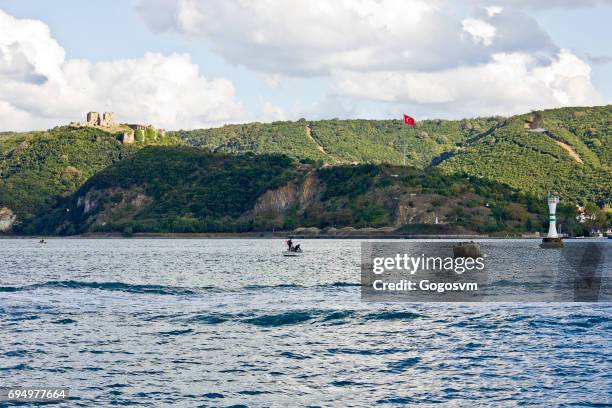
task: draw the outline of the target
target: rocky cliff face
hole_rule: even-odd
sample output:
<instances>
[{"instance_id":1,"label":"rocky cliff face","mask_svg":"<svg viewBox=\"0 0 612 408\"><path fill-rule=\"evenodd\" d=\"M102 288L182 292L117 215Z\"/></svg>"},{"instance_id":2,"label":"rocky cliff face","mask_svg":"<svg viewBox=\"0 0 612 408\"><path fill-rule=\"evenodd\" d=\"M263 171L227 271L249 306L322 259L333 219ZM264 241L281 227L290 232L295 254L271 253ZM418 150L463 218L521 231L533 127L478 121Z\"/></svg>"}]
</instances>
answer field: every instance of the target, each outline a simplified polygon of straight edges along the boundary
<instances>
[{"instance_id":1,"label":"rocky cliff face","mask_svg":"<svg viewBox=\"0 0 612 408\"><path fill-rule=\"evenodd\" d=\"M109 221L114 222L131 219L146 206L151 203L151 198L145 195L140 189L134 190L129 190L116 188L101 190L91 189L84 195L78 198L76 208L82 210L83 215L87 217L86 223L91 226L104 225Z\"/></svg>"},{"instance_id":2,"label":"rocky cliff face","mask_svg":"<svg viewBox=\"0 0 612 408\"><path fill-rule=\"evenodd\" d=\"M99 195L95 189L91 189L93 190L88 191L85 195L78 198L77 203L77 207L83 209L83 214L88 214L98 207L99 203Z\"/></svg>"},{"instance_id":3,"label":"rocky cliff face","mask_svg":"<svg viewBox=\"0 0 612 408\"><path fill-rule=\"evenodd\" d=\"M291 183L274 190L267 191L261 196L260 196L255 205L254 210L255 215L267 213L281 213L285 211L295 204L298 200L299 189L297 185Z\"/></svg>"},{"instance_id":4,"label":"rocky cliff face","mask_svg":"<svg viewBox=\"0 0 612 408\"><path fill-rule=\"evenodd\" d=\"M0 207L0 232L10 232L17 218L15 214L7 207Z\"/></svg>"},{"instance_id":5,"label":"rocky cliff face","mask_svg":"<svg viewBox=\"0 0 612 408\"><path fill-rule=\"evenodd\" d=\"M321 186L320 182L314 173L310 173L301 183L292 182L277 189L268 191L259 197L254 207L253 212L255 216L266 214L280 215L288 210L295 205L298 205L300 209L306 206L310 203L316 200L321 191Z\"/></svg>"}]
</instances>

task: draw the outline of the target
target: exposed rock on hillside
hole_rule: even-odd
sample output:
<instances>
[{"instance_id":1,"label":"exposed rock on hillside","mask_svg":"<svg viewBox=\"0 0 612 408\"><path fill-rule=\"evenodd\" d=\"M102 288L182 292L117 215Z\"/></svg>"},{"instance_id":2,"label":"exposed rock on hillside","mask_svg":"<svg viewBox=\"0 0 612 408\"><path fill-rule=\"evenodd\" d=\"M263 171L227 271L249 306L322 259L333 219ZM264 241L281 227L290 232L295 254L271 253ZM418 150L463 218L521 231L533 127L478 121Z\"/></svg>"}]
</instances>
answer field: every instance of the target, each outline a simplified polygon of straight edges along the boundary
<instances>
[{"instance_id":1,"label":"exposed rock on hillside","mask_svg":"<svg viewBox=\"0 0 612 408\"><path fill-rule=\"evenodd\" d=\"M277 189L268 191L258 198L253 210L254 215L272 214L276 215L284 213L292 207L296 205L301 209L312 202L321 193L321 185L315 173L309 173L301 183L292 182Z\"/></svg>"},{"instance_id":2,"label":"exposed rock on hillside","mask_svg":"<svg viewBox=\"0 0 612 408\"><path fill-rule=\"evenodd\" d=\"M145 195L141 188L130 189L112 188L101 190L94 189L88 190L85 195L78 197L76 204L77 209L82 210L82 213L87 216L87 223L93 227L100 226L104 226L109 222L118 222L130 220L140 211L152 202L151 198Z\"/></svg>"},{"instance_id":3,"label":"exposed rock on hillside","mask_svg":"<svg viewBox=\"0 0 612 408\"><path fill-rule=\"evenodd\" d=\"M9 208L5 207L0 207L0 232L10 232L17 218L17 217Z\"/></svg>"}]
</instances>

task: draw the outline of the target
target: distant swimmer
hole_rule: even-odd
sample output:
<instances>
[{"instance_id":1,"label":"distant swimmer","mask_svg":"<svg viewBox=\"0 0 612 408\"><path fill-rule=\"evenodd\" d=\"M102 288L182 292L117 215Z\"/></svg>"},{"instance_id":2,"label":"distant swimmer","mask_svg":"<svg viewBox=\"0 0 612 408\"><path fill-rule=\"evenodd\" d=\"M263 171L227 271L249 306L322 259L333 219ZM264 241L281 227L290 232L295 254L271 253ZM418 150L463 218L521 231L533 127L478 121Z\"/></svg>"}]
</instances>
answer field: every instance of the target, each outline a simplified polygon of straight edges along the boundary
<instances>
[{"instance_id":1,"label":"distant swimmer","mask_svg":"<svg viewBox=\"0 0 612 408\"><path fill-rule=\"evenodd\" d=\"M45 239L41 239L39 242L39 244L46 244L47 242L46 243Z\"/></svg>"}]
</instances>

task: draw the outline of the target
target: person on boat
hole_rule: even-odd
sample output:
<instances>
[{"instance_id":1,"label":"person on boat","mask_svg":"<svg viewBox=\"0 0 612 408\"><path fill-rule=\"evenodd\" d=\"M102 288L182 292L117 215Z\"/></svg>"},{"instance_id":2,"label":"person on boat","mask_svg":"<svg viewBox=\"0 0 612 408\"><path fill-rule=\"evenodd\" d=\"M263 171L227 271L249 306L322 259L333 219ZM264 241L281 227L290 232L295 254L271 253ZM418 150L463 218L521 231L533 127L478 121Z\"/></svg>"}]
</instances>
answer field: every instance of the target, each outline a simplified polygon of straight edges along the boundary
<instances>
[{"instance_id":1,"label":"person on boat","mask_svg":"<svg viewBox=\"0 0 612 408\"><path fill-rule=\"evenodd\" d=\"M290 236L289 238L286 242L286 243L288 247L288 251L290 251L290 253L293 249L293 242Z\"/></svg>"},{"instance_id":2,"label":"person on boat","mask_svg":"<svg viewBox=\"0 0 612 408\"><path fill-rule=\"evenodd\" d=\"M300 244L298 244L294 247L293 251L295 252L297 252L301 251Z\"/></svg>"}]
</instances>

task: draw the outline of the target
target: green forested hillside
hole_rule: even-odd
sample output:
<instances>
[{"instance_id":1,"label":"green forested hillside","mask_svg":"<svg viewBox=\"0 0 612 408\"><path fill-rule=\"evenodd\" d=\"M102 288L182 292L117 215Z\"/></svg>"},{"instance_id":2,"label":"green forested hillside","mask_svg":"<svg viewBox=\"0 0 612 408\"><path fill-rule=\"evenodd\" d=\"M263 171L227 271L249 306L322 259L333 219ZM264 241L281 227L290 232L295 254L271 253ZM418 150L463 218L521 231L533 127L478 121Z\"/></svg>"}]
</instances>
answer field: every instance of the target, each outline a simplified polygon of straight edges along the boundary
<instances>
[{"instance_id":1,"label":"green forested hillside","mask_svg":"<svg viewBox=\"0 0 612 408\"><path fill-rule=\"evenodd\" d=\"M92 128L59 127L46 132L0 133L0 231L63 233L118 230L153 231L257 230L300 227L376 227L403 228L440 223L482 232L535 230L542 226L541 212L547 190L560 193L570 227L576 204L588 204L600 227L609 216L601 208L612 203L612 139L610 133L611 106L554 109L510 117L418 121L415 130L396 120L335 120L259 123L226 126L221 128L173 132L162 138L138 138L134 144L121 144L119 135ZM404 137L407 141L407 168L400 167ZM152 147L186 144L197 148L156 149Z\"/></svg>"},{"instance_id":2,"label":"green forested hillside","mask_svg":"<svg viewBox=\"0 0 612 408\"><path fill-rule=\"evenodd\" d=\"M74 196L67 201L51 215L46 215L37 221L36 230L52 231L60 226L59 232L65 232L62 228L69 228L70 233L85 231L94 223L97 230L122 230L128 226L138 231L173 231L186 229L185 225L210 225L211 230L223 230L224 225L232 226L242 214L252 207L258 197L268 190L276 188L294 178L298 170L295 163L286 156L272 155L256 155L229 156L221 154L214 155L200 149L185 147L149 147L120 162L101 171L85 183Z\"/></svg>"},{"instance_id":3,"label":"green forested hillside","mask_svg":"<svg viewBox=\"0 0 612 408\"><path fill-rule=\"evenodd\" d=\"M407 164L421 168L439 166L445 174L461 173L506 184L529 193L543 196L549 190L558 191L564 199L576 203L596 202L601 205L610 203L612 143L610 124L612 117L612 105L597 107L562 108L504 118L500 117L468 119L455 121L441 120L418 121L414 130L398 120L334 120L263 123L225 126L221 128L175 132L177 136L190 145L226 152L282 153L292 157L338 164L355 162L401 164L403 140L407 140ZM545 129L546 133L530 132L529 127Z\"/></svg>"},{"instance_id":4,"label":"green forested hillside","mask_svg":"<svg viewBox=\"0 0 612 408\"><path fill-rule=\"evenodd\" d=\"M612 106L589 108L568 108L545 111L538 115L538 126L546 132L528 132L524 126L535 116L530 114L510 118L505 124L484 137L465 147L457 154L440 164L440 168L447 174L463 173L506 184L529 193L541 195L547 191L558 191L563 199L576 203L596 202L602 204L611 202L612 179L612 135L609 128L612 117Z\"/></svg>"},{"instance_id":5,"label":"green forested hillside","mask_svg":"<svg viewBox=\"0 0 612 408\"><path fill-rule=\"evenodd\" d=\"M18 133L0 133L0 207L6 207L16 214L20 223L27 223L38 213L47 209L55 203L58 198L71 194L89 178L107 166L129 156L147 143L122 144L116 135L92 128L78 128L60 127L44 132ZM171 138L152 142L156 144L178 143Z\"/></svg>"},{"instance_id":6,"label":"green forested hillside","mask_svg":"<svg viewBox=\"0 0 612 408\"><path fill-rule=\"evenodd\" d=\"M389 227L406 232L450 232L513 233L544 230L547 217L546 202L521 193L506 186L467 178L460 175L447 176L434 169L369 164L319 167L311 164L303 164L282 155L245 155L215 154L189 147L150 147L106 168L87 181L74 195L63 200L55 210L40 217L31 227L33 231L64 234L103 231L146 232L234 232L291 229L298 227L335 228ZM575 213L561 205L560 218L571 224Z\"/></svg>"},{"instance_id":7,"label":"green forested hillside","mask_svg":"<svg viewBox=\"0 0 612 408\"><path fill-rule=\"evenodd\" d=\"M458 144L487 130L497 123L500 118L480 118L459 121L429 120L419 122L416 129L412 129L399 120L333 120L285 122L276 122L268 124L256 123L240 125L229 125L219 128L175 132L174 134L191 145L197 147L205 147L213 151L240 153L246 152L283 154L300 159L308 159L330 163L362 162L402 164L402 151L405 138L407 142L407 159L412 165L427 166L433 158L446 151L453 151Z\"/></svg>"}]
</instances>

